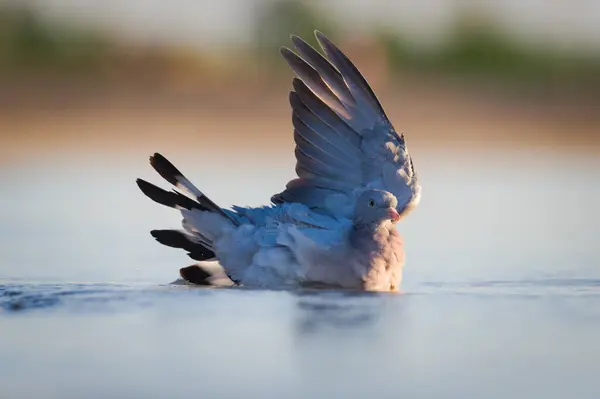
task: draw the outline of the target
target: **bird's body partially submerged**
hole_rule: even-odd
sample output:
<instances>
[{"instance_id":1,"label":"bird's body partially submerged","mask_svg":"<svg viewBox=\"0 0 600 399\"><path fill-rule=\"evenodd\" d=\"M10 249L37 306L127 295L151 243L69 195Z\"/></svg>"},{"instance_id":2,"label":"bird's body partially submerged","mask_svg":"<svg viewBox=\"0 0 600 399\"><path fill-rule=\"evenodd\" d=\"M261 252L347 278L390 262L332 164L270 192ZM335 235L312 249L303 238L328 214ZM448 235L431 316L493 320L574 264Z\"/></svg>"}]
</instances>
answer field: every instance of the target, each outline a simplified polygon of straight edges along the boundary
<instances>
[{"instance_id":1,"label":"bird's body partially submerged","mask_svg":"<svg viewBox=\"0 0 600 399\"><path fill-rule=\"evenodd\" d=\"M294 80L290 100L292 107L298 178L289 182L285 190L271 198L273 205L257 208L233 207L231 211L220 208L194 186L172 164L158 153L151 157L151 164L163 177L187 196L176 191L168 192L140 179L138 185L146 195L158 203L180 209L183 216L183 231L156 230L151 233L160 242L166 245L185 249L192 258L201 261L217 260L232 281L246 286L274 287L323 285L365 290L397 290L400 284L404 259L403 245L395 224L417 204L420 198L420 187L403 135L397 134L366 81L347 57L321 34L316 34L328 60L299 38L292 38L300 56L284 48L282 54L300 78ZM207 283L209 275L194 268L181 269L182 278L195 283Z\"/></svg>"}]
</instances>

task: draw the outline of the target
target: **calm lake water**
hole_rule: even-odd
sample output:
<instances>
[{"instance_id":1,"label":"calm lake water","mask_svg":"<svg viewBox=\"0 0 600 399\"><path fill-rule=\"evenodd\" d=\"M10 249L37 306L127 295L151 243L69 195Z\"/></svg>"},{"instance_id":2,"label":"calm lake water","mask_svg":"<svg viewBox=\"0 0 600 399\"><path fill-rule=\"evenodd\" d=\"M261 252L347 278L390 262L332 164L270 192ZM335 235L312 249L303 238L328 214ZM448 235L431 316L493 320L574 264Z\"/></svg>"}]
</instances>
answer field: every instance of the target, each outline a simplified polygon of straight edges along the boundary
<instances>
[{"instance_id":1,"label":"calm lake water","mask_svg":"<svg viewBox=\"0 0 600 399\"><path fill-rule=\"evenodd\" d=\"M415 156L424 186L422 205L400 226L408 251L402 294L354 294L329 291L264 291L244 289L206 289L169 285L177 276L177 269L192 262L181 252L155 244L147 230L178 226L178 215L145 199L133 183L137 176L159 182L146 162L148 153L132 153L127 161L111 159L109 155L57 154L0 170L0 398L150 398L209 397L282 398L336 397L431 398L599 398L598 362L600 355L600 254L597 250L600 195L600 162L593 156L524 150L505 153L426 153ZM195 159L190 155L171 156L176 165L220 204L261 204L291 177L293 161L285 154L257 164L256 154L238 159L243 168L233 168L230 160L214 158Z\"/></svg>"}]
</instances>

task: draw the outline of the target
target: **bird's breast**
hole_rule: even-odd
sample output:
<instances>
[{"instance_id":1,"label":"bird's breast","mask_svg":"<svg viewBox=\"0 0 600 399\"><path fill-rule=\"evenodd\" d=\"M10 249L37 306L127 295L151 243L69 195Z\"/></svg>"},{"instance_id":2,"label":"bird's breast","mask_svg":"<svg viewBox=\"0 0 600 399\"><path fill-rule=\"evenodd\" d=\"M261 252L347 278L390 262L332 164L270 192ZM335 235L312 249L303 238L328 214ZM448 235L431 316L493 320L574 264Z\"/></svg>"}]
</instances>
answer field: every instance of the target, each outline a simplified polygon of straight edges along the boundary
<instances>
[{"instance_id":1,"label":"bird's breast","mask_svg":"<svg viewBox=\"0 0 600 399\"><path fill-rule=\"evenodd\" d=\"M394 291L398 290L401 280L404 261L404 254L402 238L393 225L389 227L383 227L370 232L357 232L357 236L351 238L355 252L353 269L361 281L362 288L369 291Z\"/></svg>"}]
</instances>

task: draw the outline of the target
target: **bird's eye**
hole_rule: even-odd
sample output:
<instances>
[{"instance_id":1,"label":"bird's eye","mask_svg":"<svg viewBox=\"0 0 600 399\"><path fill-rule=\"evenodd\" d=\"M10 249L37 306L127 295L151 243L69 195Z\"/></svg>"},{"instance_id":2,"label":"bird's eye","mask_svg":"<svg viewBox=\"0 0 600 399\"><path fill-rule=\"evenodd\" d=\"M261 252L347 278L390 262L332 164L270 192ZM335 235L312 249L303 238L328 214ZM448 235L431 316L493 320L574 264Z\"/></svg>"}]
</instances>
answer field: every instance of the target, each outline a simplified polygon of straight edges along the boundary
<instances>
[{"instance_id":1,"label":"bird's eye","mask_svg":"<svg viewBox=\"0 0 600 399\"><path fill-rule=\"evenodd\" d=\"M375 205L375 201L374 200L370 200L369 202L369 206L372 207L376 206Z\"/></svg>"}]
</instances>

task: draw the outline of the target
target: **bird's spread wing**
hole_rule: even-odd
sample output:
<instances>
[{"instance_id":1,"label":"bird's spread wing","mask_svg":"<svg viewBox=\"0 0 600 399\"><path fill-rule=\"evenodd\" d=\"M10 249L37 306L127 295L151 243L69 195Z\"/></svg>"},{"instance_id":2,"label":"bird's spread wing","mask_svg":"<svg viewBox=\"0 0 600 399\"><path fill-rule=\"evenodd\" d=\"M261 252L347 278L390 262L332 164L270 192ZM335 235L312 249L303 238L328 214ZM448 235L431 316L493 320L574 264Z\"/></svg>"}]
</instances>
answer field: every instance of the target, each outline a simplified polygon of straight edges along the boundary
<instances>
[{"instance_id":1,"label":"bird's spread wing","mask_svg":"<svg viewBox=\"0 0 600 399\"><path fill-rule=\"evenodd\" d=\"M406 213L419 202L420 187L404 137L396 132L368 83L351 61L320 32L316 32L317 39L324 53L325 57L299 37L291 37L297 53L282 47L282 54L298 77L293 80L294 89L290 94L293 117L297 179L291 180L284 191L271 197L274 203L297 202L317 210L337 216L348 217L353 210L357 193L364 188L374 188L389 191L398 198L398 213Z\"/></svg>"}]
</instances>

